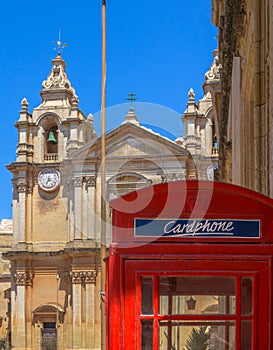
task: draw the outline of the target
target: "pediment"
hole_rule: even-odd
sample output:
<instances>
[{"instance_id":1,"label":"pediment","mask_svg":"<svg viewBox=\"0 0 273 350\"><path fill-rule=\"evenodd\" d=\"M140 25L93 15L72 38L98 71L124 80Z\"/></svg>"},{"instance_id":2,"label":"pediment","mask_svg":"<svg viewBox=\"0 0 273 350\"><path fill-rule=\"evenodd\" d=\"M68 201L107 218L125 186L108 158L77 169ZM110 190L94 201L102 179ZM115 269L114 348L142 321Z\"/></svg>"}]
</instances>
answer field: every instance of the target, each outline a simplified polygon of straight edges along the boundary
<instances>
[{"instance_id":1,"label":"pediment","mask_svg":"<svg viewBox=\"0 0 273 350\"><path fill-rule=\"evenodd\" d=\"M129 155L131 157L156 156L164 156L173 155L188 156L189 152L182 146L145 128L130 123L126 123L108 132L105 137L106 147L106 155L109 157L124 157ZM101 138L97 138L96 140L92 141L72 154L71 158L79 158L83 157L84 159L91 158L96 158L101 156Z\"/></svg>"},{"instance_id":2,"label":"pediment","mask_svg":"<svg viewBox=\"0 0 273 350\"><path fill-rule=\"evenodd\" d=\"M107 144L106 149L106 153L108 157L122 157L130 155L131 156L148 156L146 155L155 156L161 154L167 153L167 149L164 146L160 140L154 140L150 138L143 138L133 134L125 135L122 139L114 140L114 142Z\"/></svg>"}]
</instances>

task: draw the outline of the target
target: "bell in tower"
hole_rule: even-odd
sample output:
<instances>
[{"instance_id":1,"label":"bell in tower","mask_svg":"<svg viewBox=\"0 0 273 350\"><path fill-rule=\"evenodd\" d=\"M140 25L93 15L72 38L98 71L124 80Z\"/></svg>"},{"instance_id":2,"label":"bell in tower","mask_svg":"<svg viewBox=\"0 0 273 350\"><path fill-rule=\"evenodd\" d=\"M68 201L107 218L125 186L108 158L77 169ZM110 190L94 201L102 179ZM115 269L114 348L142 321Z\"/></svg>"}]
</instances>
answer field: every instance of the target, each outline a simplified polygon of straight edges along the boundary
<instances>
[{"instance_id":1,"label":"bell in tower","mask_svg":"<svg viewBox=\"0 0 273 350\"><path fill-rule=\"evenodd\" d=\"M46 153L51 154L57 154L58 152L58 145L57 136L58 138L57 131L57 127L51 127L48 133L48 135L46 139Z\"/></svg>"},{"instance_id":2,"label":"bell in tower","mask_svg":"<svg viewBox=\"0 0 273 350\"><path fill-rule=\"evenodd\" d=\"M57 143L57 141L55 137L54 131L52 129L49 131L49 135L47 141L49 143Z\"/></svg>"}]
</instances>

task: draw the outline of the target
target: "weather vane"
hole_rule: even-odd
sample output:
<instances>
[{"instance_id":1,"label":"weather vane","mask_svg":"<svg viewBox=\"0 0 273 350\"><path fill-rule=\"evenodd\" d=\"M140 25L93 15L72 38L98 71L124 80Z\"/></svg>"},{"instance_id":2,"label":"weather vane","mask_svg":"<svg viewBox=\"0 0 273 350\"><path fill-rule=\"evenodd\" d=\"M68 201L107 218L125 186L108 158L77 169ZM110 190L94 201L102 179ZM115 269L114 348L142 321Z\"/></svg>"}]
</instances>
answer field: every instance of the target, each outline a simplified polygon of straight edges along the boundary
<instances>
[{"instance_id":1,"label":"weather vane","mask_svg":"<svg viewBox=\"0 0 273 350\"><path fill-rule=\"evenodd\" d=\"M63 48L68 46L68 44L67 43L63 43L61 40L61 32L59 29L59 37L58 41L55 42L55 40L53 43L55 47L55 48L53 49L58 50L58 55L61 54L62 50L63 52Z\"/></svg>"},{"instance_id":2,"label":"weather vane","mask_svg":"<svg viewBox=\"0 0 273 350\"><path fill-rule=\"evenodd\" d=\"M134 101L135 101L137 100L136 95L135 93L131 92L127 95L130 96L125 100L130 101L130 111L133 111L134 110L133 105Z\"/></svg>"}]
</instances>

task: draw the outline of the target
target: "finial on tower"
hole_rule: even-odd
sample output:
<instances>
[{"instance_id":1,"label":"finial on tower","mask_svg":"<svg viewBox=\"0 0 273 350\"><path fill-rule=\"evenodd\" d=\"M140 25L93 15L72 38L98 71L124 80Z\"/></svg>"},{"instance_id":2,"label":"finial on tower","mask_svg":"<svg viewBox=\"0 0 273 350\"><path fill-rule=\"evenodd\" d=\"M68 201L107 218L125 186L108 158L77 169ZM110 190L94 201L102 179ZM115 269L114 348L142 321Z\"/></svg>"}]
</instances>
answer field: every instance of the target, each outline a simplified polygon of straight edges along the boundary
<instances>
[{"instance_id":1,"label":"finial on tower","mask_svg":"<svg viewBox=\"0 0 273 350\"><path fill-rule=\"evenodd\" d=\"M132 92L131 91L128 95L129 97L125 100L130 101L130 111L134 111L134 109L133 105L134 101L135 101L139 98L136 98L136 94Z\"/></svg>"},{"instance_id":2,"label":"finial on tower","mask_svg":"<svg viewBox=\"0 0 273 350\"><path fill-rule=\"evenodd\" d=\"M188 93L188 95L189 101L190 101L194 102L195 100L195 93L193 89L191 87Z\"/></svg>"},{"instance_id":3,"label":"finial on tower","mask_svg":"<svg viewBox=\"0 0 273 350\"><path fill-rule=\"evenodd\" d=\"M56 42L54 41L53 43L55 47L53 48L56 50L58 50L58 56L60 56L62 51L63 51L64 47L67 47L68 45L67 43L63 43L61 40L61 30L59 30L59 37L57 41Z\"/></svg>"}]
</instances>

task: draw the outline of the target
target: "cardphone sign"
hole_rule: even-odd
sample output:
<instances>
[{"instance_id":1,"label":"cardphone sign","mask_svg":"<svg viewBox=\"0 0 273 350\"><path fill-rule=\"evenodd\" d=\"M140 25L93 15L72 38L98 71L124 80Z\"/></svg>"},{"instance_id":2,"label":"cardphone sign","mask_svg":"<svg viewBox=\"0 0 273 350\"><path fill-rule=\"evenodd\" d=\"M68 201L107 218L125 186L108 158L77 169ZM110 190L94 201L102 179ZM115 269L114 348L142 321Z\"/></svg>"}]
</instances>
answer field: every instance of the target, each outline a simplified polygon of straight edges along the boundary
<instances>
[{"instance_id":1,"label":"cardphone sign","mask_svg":"<svg viewBox=\"0 0 273 350\"><path fill-rule=\"evenodd\" d=\"M251 238L260 238L260 220L213 219L198 219L194 220L182 219L158 219L136 218L135 221L134 233L135 237L203 237L210 237L215 238L228 237Z\"/></svg>"}]
</instances>

